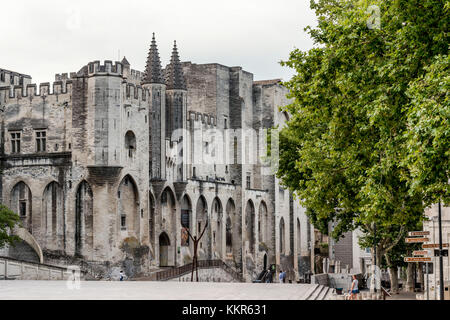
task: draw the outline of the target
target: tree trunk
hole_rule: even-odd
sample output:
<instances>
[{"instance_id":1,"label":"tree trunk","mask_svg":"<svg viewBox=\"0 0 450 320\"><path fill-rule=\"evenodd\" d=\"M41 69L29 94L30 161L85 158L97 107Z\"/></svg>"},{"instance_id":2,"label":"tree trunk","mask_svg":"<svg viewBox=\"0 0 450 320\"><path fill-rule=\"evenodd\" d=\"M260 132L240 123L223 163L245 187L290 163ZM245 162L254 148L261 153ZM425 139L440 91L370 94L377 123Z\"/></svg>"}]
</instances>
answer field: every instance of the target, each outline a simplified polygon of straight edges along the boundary
<instances>
[{"instance_id":1,"label":"tree trunk","mask_svg":"<svg viewBox=\"0 0 450 320\"><path fill-rule=\"evenodd\" d=\"M391 261L387 253L385 256L388 265L389 275L390 277L391 291L393 294L397 294L399 291L398 273L398 269L397 266L391 266Z\"/></svg>"},{"instance_id":2,"label":"tree trunk","mask_svg":"<svg viewBox=\"0 0 450 320\"><path fill-rule=\"evenodd\" d=\"M422 293L424 290L424 278L423 267L423 263L421 262L417 264L418 270L418 281L420 284L420 289Z\"/></svg>"},{"instance_id":3,"label":"tree trunk","mask_svg":"<svg viewBox=\"0 0 450 320\"><path fill-rule=\"evenodd\" d=\"M413 263L408 263L407 270L407 277L406 281L405 292L414 292L414 268Z\"/></svg>"}]
</instances>

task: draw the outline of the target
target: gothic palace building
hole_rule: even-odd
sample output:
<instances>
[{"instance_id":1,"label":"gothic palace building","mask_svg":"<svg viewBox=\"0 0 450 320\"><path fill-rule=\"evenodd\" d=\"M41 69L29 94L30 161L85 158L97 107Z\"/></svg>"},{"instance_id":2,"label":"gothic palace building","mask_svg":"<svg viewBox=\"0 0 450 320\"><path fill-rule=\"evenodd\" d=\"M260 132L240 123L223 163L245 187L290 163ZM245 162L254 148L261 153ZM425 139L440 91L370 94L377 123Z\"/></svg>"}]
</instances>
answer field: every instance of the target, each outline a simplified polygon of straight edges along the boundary
<instances>
[{"instance_id":1,"label":"gothic palace building","mask_svg":"<svg viewBox=\"0 0 450 320\"><path fill-rule=\"evenodd\" d=\"M3 255L62 265L77 263L101 270L105 275L120 268L130 276L148 273L161 267L180 266L192 261L193 245L187 236L185 228L195 235L208 225L199 247L199 260L222 260L250 281L266 266L276 264L278 269L288 270L288 275L294 280L311 268L314 230L308 222L304 210L287 190L283 189L267 162L266 129L283 126L289 115L279 111L279 107L288 104L287 91L278 80L254 81L253 75L239 67L228 67L218 64L197 64L180 61L175 42L170 63L162 68L154 35L144 72L133 70L126 58L119 62L90 62L76 73L56 75L54 83L31 84L30 76L0 68L1 150L0 201L20 215L22 222L21 237L25 240L16 246L3 249Z\"/></svg>"}]
</instances>

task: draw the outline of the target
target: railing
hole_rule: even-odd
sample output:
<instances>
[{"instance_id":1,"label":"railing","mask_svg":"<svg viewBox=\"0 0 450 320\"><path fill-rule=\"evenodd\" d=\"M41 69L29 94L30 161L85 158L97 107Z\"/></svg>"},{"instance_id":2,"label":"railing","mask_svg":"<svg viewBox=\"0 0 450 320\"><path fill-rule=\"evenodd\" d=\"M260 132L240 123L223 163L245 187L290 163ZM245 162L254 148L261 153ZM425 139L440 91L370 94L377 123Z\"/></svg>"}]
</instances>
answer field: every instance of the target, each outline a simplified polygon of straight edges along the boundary
<instances>
[{"instance_id":1,"label":"railing","mask_svg":"<svg viewBox=\"0 0 450 320\"><path fill-rule=\"evenodd\" d=\"M183 276L192 272L192 268L193 264L191 263L182 266L160 271L153 274L145 279L152 281L164 281ZM197 264L199 269L214 268L221 268L225 271L232 276L233 279L241 282L245 282L241 274L229 266L221 260L199 260Z\"/></svg>"}]
</instances>

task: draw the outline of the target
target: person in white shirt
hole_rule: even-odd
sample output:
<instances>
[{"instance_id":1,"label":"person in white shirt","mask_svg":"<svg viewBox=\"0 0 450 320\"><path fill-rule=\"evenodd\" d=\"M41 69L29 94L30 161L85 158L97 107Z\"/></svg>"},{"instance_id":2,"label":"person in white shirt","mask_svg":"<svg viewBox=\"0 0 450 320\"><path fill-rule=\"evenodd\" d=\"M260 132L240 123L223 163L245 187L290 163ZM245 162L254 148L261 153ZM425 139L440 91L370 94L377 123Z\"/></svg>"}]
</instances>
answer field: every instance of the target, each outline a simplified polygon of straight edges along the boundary
<instances>
[{"instance_id":1,"label":"person in white shirt","mask_svg":"<svg viewBox=\"0 0 450 320\"><path fill-rule=\"evenodd\" d=\"M351 293L350 298L352 300L356 300L357 296L358 292L359 294L358 284L358 280L357 280L355 275L352 276L353 279L351 288L350 293Z\"/></svg>"}]
</instances>

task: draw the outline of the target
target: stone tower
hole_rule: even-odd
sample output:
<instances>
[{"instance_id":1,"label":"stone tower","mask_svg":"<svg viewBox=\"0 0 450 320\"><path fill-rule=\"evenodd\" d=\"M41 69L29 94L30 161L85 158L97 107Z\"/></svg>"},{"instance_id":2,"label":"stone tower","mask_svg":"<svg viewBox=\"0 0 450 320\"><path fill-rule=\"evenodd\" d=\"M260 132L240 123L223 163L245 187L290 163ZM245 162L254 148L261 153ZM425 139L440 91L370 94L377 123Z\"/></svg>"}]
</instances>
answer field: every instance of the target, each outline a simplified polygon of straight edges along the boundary
<instances>
[{"instance_id":1,"label":"stone tower","mask_svg":"<svg viewBox=\"0 0 450 320\"><path fill-rule=\"evenodd\" d=\"M186 162L183 158L186 152L182 151L187 149L183 147L184 141L182 132L185 132L187 115L187 89L182 67L179 56L175 40L170 63L167 66L165 70L166 94L166 137L170 140L172 144L176 144L177 156L176 172L174 175L176 181L184 181L186 178L186 173L185 166Z\"/></svg>"},{"instance_id":2,"label":"stone tower","mask_svg":"<svg viewBox=\"0 0 450 320\"><path fill-rule=\"evenodd\" d=\"M149 91L149 120L149 133L150 131L149 143L150 147L149 152L149 159L151 160L150 173L150 179L159 180L165 180L165 157L166 151L165 138L166 113L165 109L166 87L164 79L160 60L154 33L148 55L147 62L142 82L142 86Z\"/></svg>"}]
</instances>

